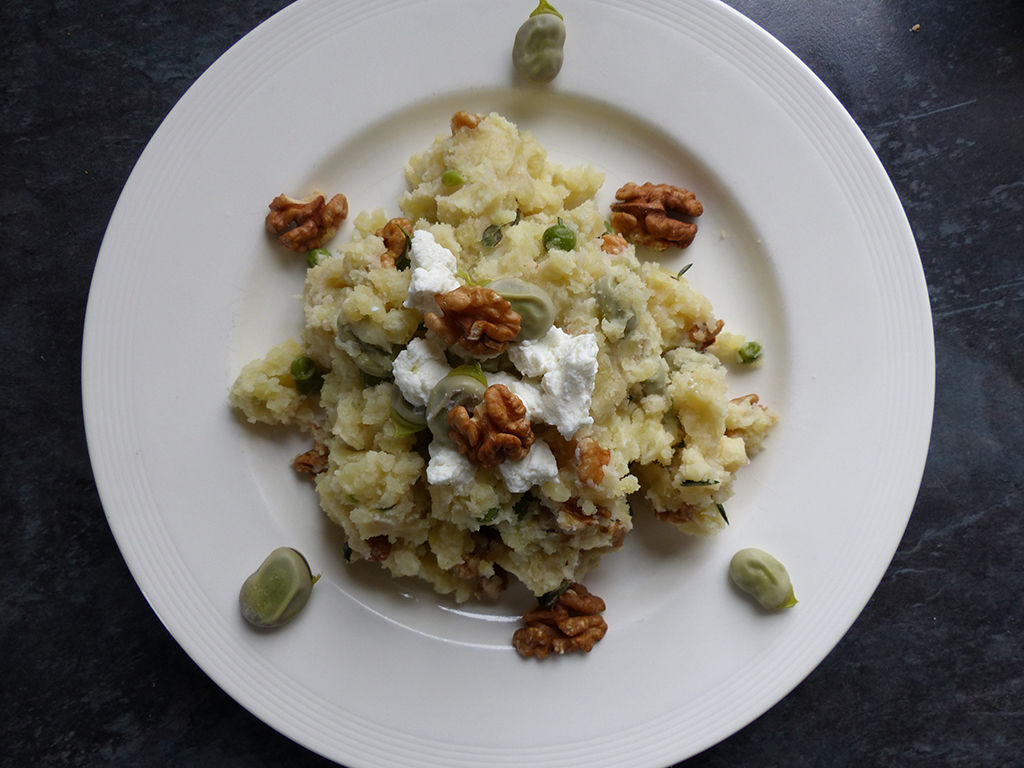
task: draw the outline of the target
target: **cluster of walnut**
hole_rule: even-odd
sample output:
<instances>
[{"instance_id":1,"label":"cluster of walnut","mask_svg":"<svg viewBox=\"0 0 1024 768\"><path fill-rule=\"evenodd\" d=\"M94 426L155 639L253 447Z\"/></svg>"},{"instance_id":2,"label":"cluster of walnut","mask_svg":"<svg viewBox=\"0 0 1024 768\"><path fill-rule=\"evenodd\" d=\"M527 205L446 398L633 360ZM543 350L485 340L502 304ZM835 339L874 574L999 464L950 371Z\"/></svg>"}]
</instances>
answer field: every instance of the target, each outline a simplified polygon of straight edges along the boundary
<instances>
[{"instance_id":1,"label":"cluster of walnut","mask_svg":"<svg viewBox=\"0 0 1024 768\"><path fill-rule=\"evenodd\" d=\"M347 198L341 194L334 195L329 201L321 194L307 201L297 200L281 193L269 205L270 212L266 215L265 224L267 230L278 237L279 241L289 249L302 253L318 248L334 236L349 212Z\"/></svg>"},{"instance_id":2,"label":"cluster of walnut","mask_svg":"<svg viewBox=\"0 0 1024 768\"><path fill-rule=\"evenodd\" d=\"M449 434L459 451L472 461L486 467L495 467L504 460L517 461L525 457L535 438L530 422L526 417L526 409L520 398L503 384L494 384L485 389L483 401L477 405L471 417L465 406L460 405L451 409L445 417L451 430Z\"/></svg>"},{"instance_id":3,"label":"cluster of walnut","mask_svg":"<svg viewBox=\"0 0 1024 768\"><path fill-rule=\"evenodd\" d=\"M602 639L607 631L607 625L601 614L605 609L605 603L601 598L589 592L582 584L572 583L550 606L543 605L525 614L523 620L525 625L513 634L513 646L521 656L543 659L554 653L560 655L574 651L590 652L596 643Z\"/></svg>"},{"instance_id":4,"label":"cluster of walnut","mask_svg":"<svg viewBox=\"0 0 1024 768\"><path fill-rule=\"evenodd\" d=\"M699 217L703 212L703 207L693 193L683 188L665 184L645 183L641 185L629 182L616 191L616 200L612 205L610 222L613 228L632 242L662 251L671 246L686 247L692 243L697 231L697 224L685 219Z\"/></svg>"}]
</instances>

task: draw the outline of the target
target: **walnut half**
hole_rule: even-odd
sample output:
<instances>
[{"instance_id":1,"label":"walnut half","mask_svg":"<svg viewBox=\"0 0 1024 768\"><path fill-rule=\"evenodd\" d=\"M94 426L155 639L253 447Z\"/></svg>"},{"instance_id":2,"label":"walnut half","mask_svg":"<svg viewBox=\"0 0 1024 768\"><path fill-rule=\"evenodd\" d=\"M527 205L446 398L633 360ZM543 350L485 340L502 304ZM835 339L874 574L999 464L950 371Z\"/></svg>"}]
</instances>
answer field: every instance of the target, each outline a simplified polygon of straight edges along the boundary
<instances>
[{"instance_id":1,"label":"walnut half","mask_svg":"<svg viewBox=\"0 0 1024 768\"><path fill-rule=\"evenodd\" d=\"M308 201L297 200L283 194L277 196L268 206L270 210L266 217L265 223L268 231L277 236L281 243L290 249L301 253L320 247L334 236L348 213L348 205L346 197L341 194L334 195L328 202L323 195L318 195Z\"/></svg>"},{"instance_id":2,"label":"walnut half","mask_svg":"<svg viewBox=\"0 0 1024 768\"><path fill-rule=\"evenodd\" d=\"M607 625L601 614L605 609L605 603L601 598L589 592L582 584L572 583L549 607L541 606L525 614L523 618L525 625L514 632L512 644L521 656L543 659L553 653L561 655L573 651L590 652L596 643L602 639L607 631Z\"/></svg>"},{"instance_id":3,"label":"walnut half","mask_svg":"<svg viewBox=\"0 0 1024 768\"><path fill-rule=\"evenodd\" d=\"M522 317L511 308L511 304L494 290L481 286L465 285L443 294L436 294L435 298L443 314L427 313L424 318L425 325L450 346L458 343L470 353L480 357L489 357L502 353L518 335L521 329Z\"/></svg>"},{"instance_id":4,"label":"walnut half","mask_svg":"<svg viewBox=\"0 0 1024 768\"><path fill-rule=\"evenodd\" d=\"M622 186L616 193L616 200L611 206L612 212L610 222L614 229L636 244L649 246L657 250L664 250L671 246L686 247L692 243L697 231L697 225L681 217L694 218L703 214L703 207L693 193L683 188L665 184L645 183L641 186L631 182Z\"/></svg>"},{"instance_id":5,"label":"walnut half","mask_svg":"<svg viewBox=\"0 0 1024 768\"><path fill-rule=\"evenodd\" d=\"M478 405L471 417L464 406L457 406L449 411L446 418L450 429L449 435L460 452L472 461L486 467L495 467L506 459L514 461L520 460L526 456L535 439L531 426L526 416L526 409L520 398L503 384L494 384L485 389L483 402Z\"/></svg>"}]
</instances>

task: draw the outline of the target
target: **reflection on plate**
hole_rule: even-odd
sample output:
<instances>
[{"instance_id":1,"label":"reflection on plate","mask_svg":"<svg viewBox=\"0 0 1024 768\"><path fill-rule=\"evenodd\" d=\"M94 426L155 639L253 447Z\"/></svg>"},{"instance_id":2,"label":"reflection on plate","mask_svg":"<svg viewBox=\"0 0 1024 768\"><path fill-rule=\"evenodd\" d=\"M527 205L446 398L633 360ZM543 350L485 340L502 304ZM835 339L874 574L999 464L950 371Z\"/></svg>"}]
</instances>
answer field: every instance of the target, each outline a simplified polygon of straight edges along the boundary
<instances>
[{"instance_id":1,"label":"reflection on plate","mask_svg":"<svg viewBox=\"0 0 1024 768\"><path fill-rule=\"evenodd\" d=\"M336 2L305 0L283 11L238 43L193 86L154 136L127 184L104 240L90 297L83 356L83 392L91 456L108 519L135 578L169 631L205 671L241 704L294 740L345 765L663 765L688 757L736 731L790 691L833 648L873 592L903 532L920 480L930 427L933 381L931 325L921 266L899 202L870 147L834 98L793 56L751 23L712 0L690 0L684 13L665 14L664 2L570 2L559 3L569 30L564 70L547 89L517 84L508 54L523 9L483 2ZM727 531L710 540L685 539L644 524L587 581L608 602L609 633L591 655L538 662L520 660L508 643L528 596L513 594L497 606L454 605L416 584L393 581L374 568L342 563L338 537L288 463L305 445L300 437L243 427L226 406L226 390L241 365L301 328L302 261L283 257L262 232L264 206L278 192L319 187L344 191L355 211L381 206L394 210L408 156L427 145L457 109L501 112L539 138L558 162L591 162L606 173L605 198L624 180L671 181L695 190L706 206L688 275L733 330L755 333L769 351L764 365L732 384L762 394L783 416L767 450L738 478ZM238 585L267 552L280 544L299 547L323 577L303 615L283 632L249 632L235 609ZM763 546L787 562L801 605L782 615L762 616L736 595L725 578L729 557L742 546ZM653 49L661 62L642 82L614 62L648 57ZM375 55L376 41L386 36L392 59ZM128 373L114 363L128 355L135 362Z\"/></svg>"}]
</instances>

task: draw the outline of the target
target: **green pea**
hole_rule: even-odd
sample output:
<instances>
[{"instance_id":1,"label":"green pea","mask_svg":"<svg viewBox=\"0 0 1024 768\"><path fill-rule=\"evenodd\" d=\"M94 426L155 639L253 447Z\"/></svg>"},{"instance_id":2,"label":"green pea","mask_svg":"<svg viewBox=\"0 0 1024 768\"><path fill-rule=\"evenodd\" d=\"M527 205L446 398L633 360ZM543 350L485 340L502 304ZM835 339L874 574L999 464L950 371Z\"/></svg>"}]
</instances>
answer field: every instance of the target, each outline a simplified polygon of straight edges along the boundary
<instances>
[{"instance_id":1,"label":"green pea","mask_svg":"<svg viewBox=\"0 0 1024 768\"><path fill-rule=\"evenodd\" d=\"M459 186L465 183L465 177L460 172L450 169L444 172L441 178L442 184L450 187Z\"/></svg>"},{"instance_id":2,"label":"green pea","mask_svg":"<svg viewBox=\"0 0 1024 768\"><path fill-rule=\"evenodd\" d=\"M540 0L539 5L517 31L513 47L513 63L517 71L530 79L540 82L548 82L556 76L562 67L565 36L565 25L561 15L545 0Z\"/></svg>"},{"instance_id":3,"label":"green pea","mask_svg":"<svg viewBox=\"0 0 1024 768\"><path fill-rule=\"evenodd\" d=\"M738 356L742 364L750 364L758 360L762 356L762 345L756 341L751 341L746 343L738 349Z\"/></svg>"},{"instance_id":4,"label":"green pea","mask_svg":"<svg viewBox=\"0 0 1024 768\"><path fill-rule=\"evenodd\" d=\"M786 569L776 558L760 549L746 548L737 552L730 561L729 570L730 578L741 590L750 595L766 610L779 610L792 607L797 603L791 581Z\"/></svg>"},{"instance_id":5,"label":"green pea","mask_svg":"<svg viewBox=\"0 0 1024 768\"><path fill-rule=\"evenodd\" d=\"M571 228L564 224L561 218L558 218L557 223L546 229L543 234L542 239L543 244L546 250L556 248L565 251L570 251L574 249L576 244L576 234Z\"/></svg>"},{"instance_id":6,"label":"green pea","mask_svg":"<svg viewBox=\"0 0 1024 768\"><path fill-rule=\"evenodd\" d=\"M434 438L446 446L451 444L447 415L450 410L460 405L466 407L470 412L483 399L487 386L486 377L478 363L456 367L434 387L429 396L425 414L427 424Z\"/></svg>"},{"instance_id":7,"label":"green pea","mask_svg":"<svg viewBox=\"0 0 1024 768\"><path fill-rule=\"evenodd\" d=\"M323 377L317 365L313 359L307 356L301 356L296 358L291 362L290 371L296 383L296 387L301 393L306 394L319 390L323 383Z\"/></svg>"},{"instance_id":8,"label":"green pea","mask_svg":"<svg viewBox=\"0 0 1024 768\"><path fill-rule=\"evenodd\" d=\"M306 263L309 268L315 267L332 257L332 255L328 249L322 248L316 248L306 253Z\"/></svg>"},{"instance_id":9,"label":"green pea","mask_svg":"<svg viewBox=\"0 0 1024 768\"><path fill-rule=\"evenodd\" d=\"M501 278L488 284L487 287L495 291L510 303L512 310L519 314L522 320L517 340L530 340L539 338L545 335L555 322L555 306L549 294L537 285L517 278Z\"/></svg>"},{"instance_id":10,"label":"green pea","mask_svg":"<svg viewBox=\"0 0 1024 768\"><path fill-rule=\"evenodd\" d=\"M312 587L320 577L314 577L305 558L295 548L281 547L272 551L255 572L244 581L239 594L239 607L244 618L253 625L263 628L280 626L289 622L302 610L311 595Z\"/></svg>"}]
</instances>

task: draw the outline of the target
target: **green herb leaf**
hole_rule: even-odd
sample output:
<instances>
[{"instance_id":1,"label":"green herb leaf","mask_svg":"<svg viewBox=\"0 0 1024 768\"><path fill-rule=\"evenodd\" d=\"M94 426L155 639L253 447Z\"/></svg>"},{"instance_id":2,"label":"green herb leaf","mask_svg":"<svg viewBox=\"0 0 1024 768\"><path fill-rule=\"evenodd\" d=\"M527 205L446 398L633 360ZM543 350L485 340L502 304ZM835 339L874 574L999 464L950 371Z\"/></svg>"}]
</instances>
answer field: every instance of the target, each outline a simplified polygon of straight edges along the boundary
<instances>
[{"instance_id":1,"label":"green herb leaf","mask_svg":"<svg viewBox=\"0 0 1024 768\"><path fill-rule=\"evenodd\" d=\"M677 280L689 270L693 265L692 263L688 263L679 270L673 279Z\"/></svg>"},{"instance_id":2,"label":"green herb leaf","mask_svg":"<svg viewBox=\"0 0 1024 768\"><path fill-rule=\"evenodd\" d=\"M679 483L680 487L691 487L710 486L719 484L720 480L707 479L702 480L684 480Z\"/></svg>"},{"instance_id":3,"label":"green herb leaf","mask_svg":"<svg viewBox=\"0 0 1024 768\"><path fill-rule=\"evenodd\" d=\"M486 512L478 521L480 524L485 525L492 523L500 513L501 509L500 507L493 507Z\"/></svg>"},{"instance_id":4,"label":"green herb leaf","mask_svg":"<svg viewBox=\"0 0 1024 768\"><path fill-rule=\"evenodd\" d=\"M501 225L492 224L484 230L481 240L483 246L490 248L496 247L500 243L502 236Z\"/></svg>"},{"instance_id":5,"label":"green herb leaf","mask_svg":"<svg viewBox=\"0 0 1024 768\"><path fill-rule=\"evenodd\" d=\"M720 503L716 505L716 507L718 512L727 525L729 525L729 520L726 514L725 507Z\"/></svg>"},{"instance_id":6,"label":"green herb leaf","mask_svg":"<svg viewBox=\"0 0 1024 768\"><path fill-rule=\"evenodd\" d=\"M541 606L546 607L550 607L568 590L572 583L568 580L565 580L558 588L542 595L538 598Z\"/></svg>"}]
</instances>

